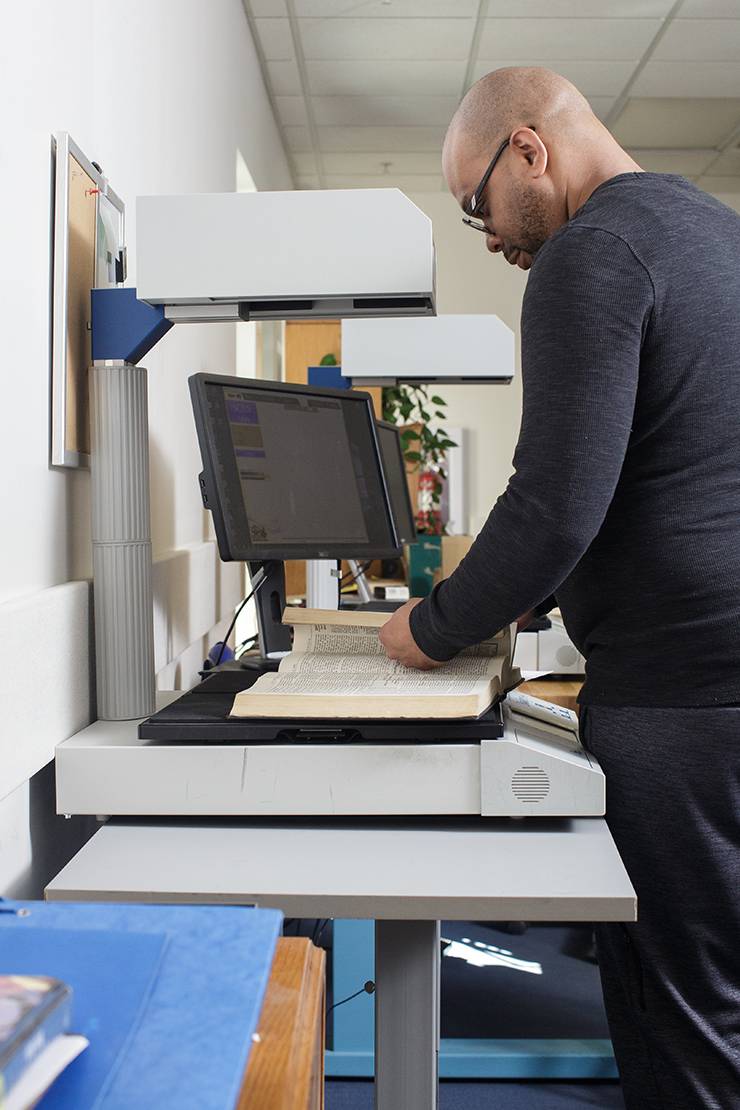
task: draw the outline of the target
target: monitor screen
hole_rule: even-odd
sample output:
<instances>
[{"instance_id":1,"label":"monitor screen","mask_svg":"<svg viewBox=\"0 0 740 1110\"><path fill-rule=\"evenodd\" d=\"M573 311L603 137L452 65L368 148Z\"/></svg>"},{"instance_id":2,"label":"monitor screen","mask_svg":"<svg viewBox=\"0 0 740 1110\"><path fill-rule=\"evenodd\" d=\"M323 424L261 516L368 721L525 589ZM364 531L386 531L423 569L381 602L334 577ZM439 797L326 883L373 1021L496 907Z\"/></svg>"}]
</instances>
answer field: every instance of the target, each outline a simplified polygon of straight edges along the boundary
<instances>
[{"instance_id":1,"label":"monitor screen","mask_svg":"<svg viewBox=\"0 0 740 1110\"><path fill-rule=\"evenodd\" d=\"M396 425L378 420L377 425L381 452L397 534L401 543L416 542L416 527L407 480L400 433Z\"/></svg>"},{"instance_id":2,"label":"monitor screen","mask_svg":"<svg viewBox=\"0 0 740 1110\"><path fill-rule=\"evenodd\" d=\"M256 561L296 558L388 558L399 553L379 452L371 399L366 393L197 373L189 379L204 470L201 479L204 501L212 513L222 559Z\"/></svg>"}]
</instances>

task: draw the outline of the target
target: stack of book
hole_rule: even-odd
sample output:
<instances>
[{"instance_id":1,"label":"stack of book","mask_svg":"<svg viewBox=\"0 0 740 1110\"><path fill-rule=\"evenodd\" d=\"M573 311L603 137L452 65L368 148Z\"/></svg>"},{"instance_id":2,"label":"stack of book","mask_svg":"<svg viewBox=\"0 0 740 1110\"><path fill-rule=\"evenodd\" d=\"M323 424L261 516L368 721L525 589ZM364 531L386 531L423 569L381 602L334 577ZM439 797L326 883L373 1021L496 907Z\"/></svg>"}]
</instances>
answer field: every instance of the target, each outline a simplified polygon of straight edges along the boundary
<instances>
[{"instance_id":1,"label":"stack of book","mask_svg":"<svg viewBox=\"0 0 740 1110\"><path fill-rule=\"evenodd\" d=\"M0 1106L5 1110L23 1110L34 1105L62 1071L88 1044L86 1038L70 1034L72 992L69 986L55 978L40 975L0 974Z\"/></svg>"}]
</instances>

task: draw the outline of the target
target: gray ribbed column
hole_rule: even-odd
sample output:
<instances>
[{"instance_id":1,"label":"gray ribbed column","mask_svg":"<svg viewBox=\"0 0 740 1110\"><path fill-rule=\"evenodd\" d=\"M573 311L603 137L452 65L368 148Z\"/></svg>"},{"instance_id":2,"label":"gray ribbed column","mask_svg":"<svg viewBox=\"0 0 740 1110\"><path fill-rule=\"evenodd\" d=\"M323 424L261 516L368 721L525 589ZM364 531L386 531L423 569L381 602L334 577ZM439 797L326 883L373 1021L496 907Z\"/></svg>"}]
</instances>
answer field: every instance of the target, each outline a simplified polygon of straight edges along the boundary
<instances>
[{"instance_id":1,"label":"gray ribbed column","mask_svg":"<svg viewBox=\"0 0 740 1110\"><path fill-rule=\"evenodd\" d=\"M146 369L122 362L95 363L90 372L92 530L97 703L98 717L109 721L149 716L154 710L154 678L152 560L150 526L147 384Z\"/></svg>"},{"instance_id":2,"label":"gray ribbed column","mask_svg":"<svg viewBox=\"0 0 740 1110\"><path fill-rule=\"evenodd\" d=\"M438 1071L440 1004L440 923L436 921L394 920L375 920L375 1110L438 1110Z\"/></svg>"}]
</instances>

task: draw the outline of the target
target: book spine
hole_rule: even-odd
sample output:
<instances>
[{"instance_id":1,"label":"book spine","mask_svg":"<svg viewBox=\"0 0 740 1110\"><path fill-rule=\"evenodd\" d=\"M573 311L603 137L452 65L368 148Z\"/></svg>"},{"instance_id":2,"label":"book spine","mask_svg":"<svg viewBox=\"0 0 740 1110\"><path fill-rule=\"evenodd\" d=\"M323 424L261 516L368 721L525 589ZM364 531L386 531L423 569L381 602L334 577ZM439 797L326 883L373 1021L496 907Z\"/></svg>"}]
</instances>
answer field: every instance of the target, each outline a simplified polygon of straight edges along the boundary
<instances>
[{"instance_id":1,"label":"book spine","mask_svg":"<svg viewBox=\"0 0 740 1110\"><path fill-rule=\"evenodd\" d=\"M26 1039L24 1039L11 1059L5 1062L5 1066L0 1073L0 1108L8 1093L33 1061L54 1038L70 1031L72 995L68 989L60 998L56 1005L48 1011Z\"/></svg>"}]
</instances>

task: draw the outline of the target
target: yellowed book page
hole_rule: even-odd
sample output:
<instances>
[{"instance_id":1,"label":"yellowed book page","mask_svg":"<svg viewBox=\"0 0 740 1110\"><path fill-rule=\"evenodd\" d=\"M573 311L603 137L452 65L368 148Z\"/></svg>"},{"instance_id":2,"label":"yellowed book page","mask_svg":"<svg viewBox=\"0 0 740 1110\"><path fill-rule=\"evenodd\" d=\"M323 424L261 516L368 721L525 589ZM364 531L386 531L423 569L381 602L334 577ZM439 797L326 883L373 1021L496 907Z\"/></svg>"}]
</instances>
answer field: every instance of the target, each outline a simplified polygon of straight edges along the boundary
<instances>
[{"instance_id":1,"label":"yellowed book page","mask_svg":"<svg viewBox=\"0 0 740 1110\"><path fill-rule=\"evenodd\" d=\"M256 695L252 702L245 704L235 701L231 716L235 718L278 718L288 720L322 720L326 719L355 720L359 719L370 720L429 720L477 718L489 707L490 699L485 696L478 698L474 695L468 695L453 699L444 699L432 702L426 696L411 696L395 701L364 697L307 695L293 704L286 705L285 699L277 699L269 695L262 696Z\"/></svg>"},{"instance_id":2,"label":"yellowed book page","mask_svg":"<svg viewBox=\"0 0 740 1110\"><path fill-rule=\"evenodd\" d=\"M350 610L329 610L294 607L287 606L283 611L282 624L297 626L317 624L329 624L347 627L357 627L380 628L390 619L393 613L368 611L357 612Z\"/></svg>"},{"instance_id":3,"label":"yellowed book page","mask_svg":"<svg viewBox=\"0 0 740 1110\"><path fill-rule=\"evenodd\" d=\"M423 672L402 668L403 672L385 677L360 673L344 673L340 675L324 675L293 673L264 675L248 690L236 695L231 716L341 717L441 717L477 716L493 701L493 679L483 678L475 681L452 674L442 675L439 671Z\"/></svg>"},{"instance_id":4,"label":"yellowed book page","mask_svg":"<svg viewBox=\"0 0 740 1110\"><path fill-rule=\"evenodd\" d=\"M505 657L458 655L440 667L429 671L421 671L406 667L384 655L344 655L292 653L281 661L279 672L280 676L299 675L309 681L313 677L318 684L339 675L348 676L355 675L372 681L391 682L401 690L415 678L421 677L427 686L434 678L442 684L451 681L459 681L470 686L478 680L496 678L501 680L506 666ZM251 689L257 688L260 678Z\"/></svg>"},{"instance_id":5,"label":"yellowed book page","mask_svg":"<svg viewBox=\"0 0 740 1110\"><path fill-rule=\"evenodd\" d=\"M379 640L379 630L391 614L377 613L358 614L333 611L286 609L282 623L292 623L294 631L293 652L307 655L372 656L385 657L385 651ZM511 627L507 626L489 640L466 649L456 657L465 659L475 657L504 658L511 655L513 639ZM289 613L308 613L313 616L304 623L294 623L294 617L287 619ZM352 617L353 623L340 623L337 618ZM370 624L365 623L368 617L381 619Z\"/></svg>"},{"instance_id":6,"label":"yellowed book page","mask_svg":"<svg viewBox=\"0 0 740 1110\"><path fill-rule=\"evenodd\" d=\"M380 641L377 627L351 626L318 623L294 627L292 652L311 656L318 655L329 655L334 658L338 656L386 656Z\"/></svg>"},{"instance_id":7,"label":"yellowed book page","mask_svg":"<svg viewBox=\"0 0 740 1110\"><path fill-rule=\"evenodd\" d=\"M375 664L375 669L342 667L319 671L306 667L307 658L298 656L291 670L262 676L250 689L236 695L231 716L286 716L293 717L352 716L359 715L367 717L400 716L428 717L476 715L485 710L501 689L500 676L491 673L491 659L470 659L466 668L459 658L434 671L412 670L386 659L384 670L379 660L366 660ZM356 660L339 660L335 658L330 662L342 664L356 663Z\"/></svg>"}]
</instances>

